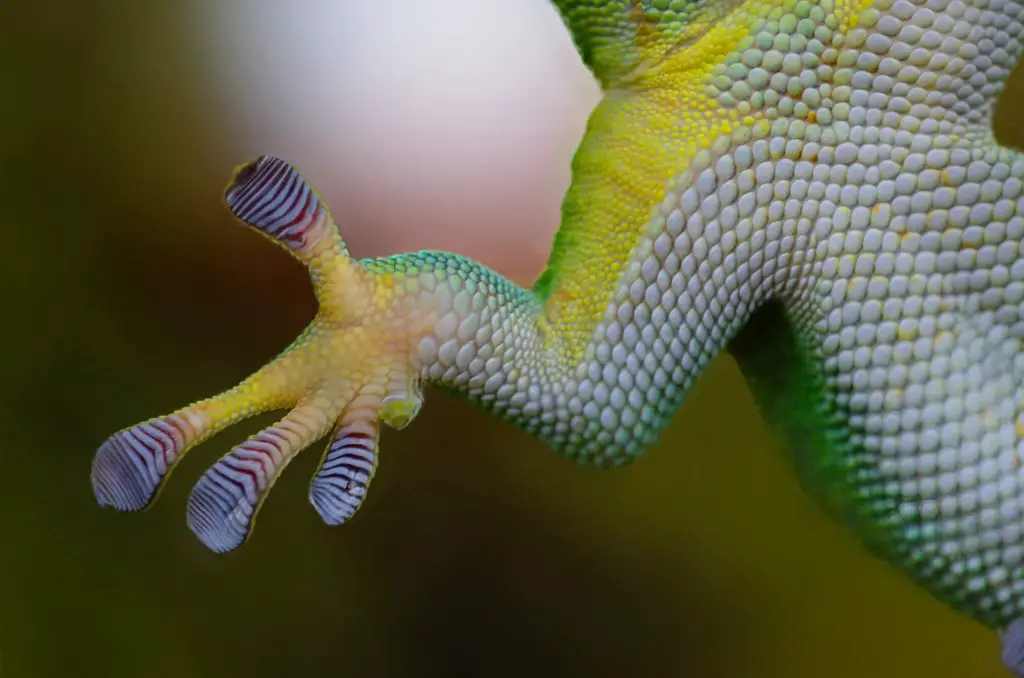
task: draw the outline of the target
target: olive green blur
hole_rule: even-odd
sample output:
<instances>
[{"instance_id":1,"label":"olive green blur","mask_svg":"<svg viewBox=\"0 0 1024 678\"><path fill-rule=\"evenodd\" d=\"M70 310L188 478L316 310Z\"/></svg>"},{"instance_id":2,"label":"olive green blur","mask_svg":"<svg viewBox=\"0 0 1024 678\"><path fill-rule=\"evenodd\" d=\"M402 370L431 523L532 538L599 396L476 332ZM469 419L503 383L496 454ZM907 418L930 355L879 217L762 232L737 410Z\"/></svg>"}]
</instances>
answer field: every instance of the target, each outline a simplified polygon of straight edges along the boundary
<instances>
[{"instance_id":1,"label":"olive green blur","mask_svg":"<svg viewBox=\"0 0 1024 678\"><path fill-rule=\"evenodd\" d=\"M241 159L221 143L225 117L206 95L205 71L182 2L50 2L6 2L0 10L0 148L2 337L0 395L0 678L341 676L354 678L451 676L968 677L1003 677L996 636L950 611L864 550L805 497L729 356L716 361L658 445L628 470L578 469L523 433L440 393L428 391L424 411L408 430L383 433L380 467L364 507L349 526L324 527L306 500L307 486L321 447L292 463L265 506L249 544L225 557L206 551L184 524L187 495L203 470L231 446L273 419L258 417L189 454L150 513L127 516L97 507L88 476L94 450L112 431L233 385L289 343L315 311L306 273L289 256L236 224L221 203L222 188ZM999 108L1002 141L1024 147L1022 78L1018 74ZM373 228L372 220L349 224L355 231Z\"/></svg>"}]
</instances>

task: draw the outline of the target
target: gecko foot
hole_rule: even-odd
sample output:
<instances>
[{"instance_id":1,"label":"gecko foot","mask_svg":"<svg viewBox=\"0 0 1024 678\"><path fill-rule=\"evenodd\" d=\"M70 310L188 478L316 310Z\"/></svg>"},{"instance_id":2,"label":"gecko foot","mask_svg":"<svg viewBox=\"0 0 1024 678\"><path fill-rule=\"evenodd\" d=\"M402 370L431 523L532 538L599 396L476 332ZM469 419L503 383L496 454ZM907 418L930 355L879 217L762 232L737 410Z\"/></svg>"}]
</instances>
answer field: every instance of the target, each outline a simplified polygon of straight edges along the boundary
<instances>
[{"instance_id":1,"label":"gecko foot","mask_svg":"<svg viewBox=\"0 0 1024 678\"><path fill-rule=\"evenodd\" d=\"M349 255L328 212L314 191L293 167L278 159L265 156L238 169L224 197L233 215L286 249L309 267L320 305L317 317L295 342L276 359L232 389L162 417L152 419L115 433L98 449L92 468L92 483L97 502L122 511L139 511L151 506L171 472L187 451L229 426L264 411L289 409L281 420L234 447L202 475L189 496L187 519L191 529L208 548L221 553L240 546L252 531L256 515L277 478L294 456L324 436L332 436L309 491L309 501L328 525L347 522L361 505L377 466L377 446L380 422L401 429L418 414L422 401L411 348L422 312L415 298L398 295L393 280L371 271Z\"/></svg>"}]
</instances>

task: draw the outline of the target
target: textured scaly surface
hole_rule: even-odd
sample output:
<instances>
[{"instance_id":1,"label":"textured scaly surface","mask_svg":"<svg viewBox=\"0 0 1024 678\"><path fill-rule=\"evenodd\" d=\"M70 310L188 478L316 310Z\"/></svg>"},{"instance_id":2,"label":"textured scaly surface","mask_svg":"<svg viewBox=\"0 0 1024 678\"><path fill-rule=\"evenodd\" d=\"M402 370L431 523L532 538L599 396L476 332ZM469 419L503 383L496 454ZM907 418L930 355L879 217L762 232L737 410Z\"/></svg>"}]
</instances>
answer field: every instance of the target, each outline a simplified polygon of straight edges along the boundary
<instances>
[{"instance_id":1,"label":"textured scaly surface","mask_svg":"<svg viewBox=\"0 0 1024 678\"><path fill-rule=\"evenodd\" d=\"M519 425L582 464L625 465L650 446L708 363L724 349L734 352L766 416L786 438L805 486L872 548L941 599L989 626L1004 626L1024 613L1024 353L1024 258L1024 158L993 141L991 109L1019 55L1024 7L1010 0L791 0L734 2L562 0L554 2L604 91L573 162L573 179L548 267L532 290L522 289L479 264L451 253L419 252L372 260L351 259L326 209L294 169L278 159L262 158L241 169L225 197L235 216L285 247L310 267L321 310L304 334L276 360L232 391L115 434L97 454L92 479L99 501L127 511L145 508L185 451L243 417L270 409L293 408L281 422L235 448L200 479L189 502L189 524L216 551L241 545L272 482L293 455L327 433L333 438L310 491L311 502L329 523L345 522L358 507L376 468L378 421L403 427L419 412L424 382L447 388Z\"/></svg>"}]
</instances>

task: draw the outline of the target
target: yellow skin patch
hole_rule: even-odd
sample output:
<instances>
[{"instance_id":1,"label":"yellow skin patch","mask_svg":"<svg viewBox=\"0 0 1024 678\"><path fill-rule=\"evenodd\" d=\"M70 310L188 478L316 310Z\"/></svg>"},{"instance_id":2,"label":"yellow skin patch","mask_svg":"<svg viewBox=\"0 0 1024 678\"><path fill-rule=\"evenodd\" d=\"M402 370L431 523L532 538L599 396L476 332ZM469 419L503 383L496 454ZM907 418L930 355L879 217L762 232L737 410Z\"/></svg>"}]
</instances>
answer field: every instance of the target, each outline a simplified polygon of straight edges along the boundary
<instances>
[{"instance_id":1,"label":"yellow skin patch","mask_svg":"<svg viewBox=\"0 0 1024 678\"><path fill-rule=\"evenodd\" d=\"M641 50L641 62L656 64L629 78L628 85L607 92L590 117L586 134L573 160L573 183L563 203L563 220L549 267L552 274L545 313L566 351L566 361L578 362L607 306L607 302L653 209L666 194L666 185L678 176L697 152L710 147L714 139L729 135L741 120L737 110L727 110L707 95L705 86L713 67L748 34L746 13L738 11L721 24L713 25L695 42L665 55L670 47L661 42Z\"/></svg>"},{"instance_id":2,"label":"yellow skin patch","mask_svg":"<svg viewBox=\"0 0 1024 678\"><path fill-rule=\"evenodd\" d=\"M657 206L697 153L742 129L767 124L761 111L745 114L706 94L713 68L736 50L760 20L776 20L795 9L798 0L787 0L783 3L745 2L716 22L697 21L676 33L659 33L656 26L638 19L635 40L637 68L616 80L590 117L586 134L573 160L573 182L563 202L563 219L547 270L536 288L546 301L546 314L569 363L579 362L636 245L638 235L646 230ZM851 0L835 5L829 0L819 6L834 14L842 32L860 25L878 22L871 0ZM813 110L807 120L814 122Z\"/></svg>"}]
</instances>

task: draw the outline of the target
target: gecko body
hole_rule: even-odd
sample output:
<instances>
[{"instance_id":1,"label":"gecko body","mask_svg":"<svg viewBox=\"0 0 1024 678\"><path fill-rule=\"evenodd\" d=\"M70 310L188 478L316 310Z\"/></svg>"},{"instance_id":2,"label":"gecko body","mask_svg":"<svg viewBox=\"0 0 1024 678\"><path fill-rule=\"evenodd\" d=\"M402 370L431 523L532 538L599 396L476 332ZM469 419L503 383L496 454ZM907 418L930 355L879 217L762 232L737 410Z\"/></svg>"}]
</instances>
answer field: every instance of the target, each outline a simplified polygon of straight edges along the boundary
<instances>
[{"instance_id":1,"label":"gecko body","mask_svg":"<svg viewBox=\"0 0 1024 678\"><path fill-rule=\"evenodd\" d=\"M724 350L734 354L766 417L784 437L805 487L877 553L952 607L1005 633L1008 665L1024 668L1024 631L1012 622L1024 615L1024 262L1024 156L994 142L991 110L1019 56L1024 6L1011 0L670 0L554 0L581 53L604 90L573 161L573 175L548 266L530 290L463 256L426 251L358 261L350 256L326 207L292 166L263 156L238 170L225 195L231 213L308 264L320 304L318 316L289 349L233 390L116 433L100 448L92 481L99 501L125 511L146 508L184 452L243 417L271 409L290 409L282 420L232 449L202 476L189 499L189 524L206 546L221 552L243 544L265 495L290 458L324 435L331 439L310 489L310 501L328 523L343 523L356 511L376 469L379 423L402 428L421 410L423 383L444 387L517 424L580 464L624 466L650 447L706 366Z\"/></svg>"}]
</instances>

